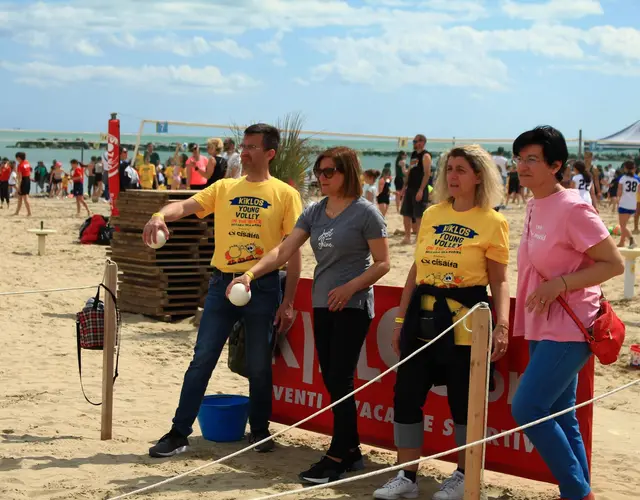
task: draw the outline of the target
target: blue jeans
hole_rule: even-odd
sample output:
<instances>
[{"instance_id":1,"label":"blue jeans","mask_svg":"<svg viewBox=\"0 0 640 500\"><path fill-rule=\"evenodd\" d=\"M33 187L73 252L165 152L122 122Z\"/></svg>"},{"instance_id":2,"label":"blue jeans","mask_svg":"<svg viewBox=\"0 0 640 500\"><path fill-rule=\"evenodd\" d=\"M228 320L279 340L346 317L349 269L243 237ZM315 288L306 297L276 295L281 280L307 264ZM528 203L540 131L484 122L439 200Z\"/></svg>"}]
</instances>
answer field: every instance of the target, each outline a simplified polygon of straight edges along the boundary
<instances>
[{"instance_id":1,"label":"blue jeans","mask_svg":"<svg viewBox=\"0 0 640 500\"><path fill-rule=\"evenodd\" d=\"M530 361L522 377L512 403L512 413L518 425L523 425L575 405L578 374L592 354L586 342L557 342L545 340L544 341L529 341ZM561 496L569 500L581 500L590 493L590 475L586 453L575 410L527 429L525 433L540 454L559 484Z\"/></svg>"},{"instance_id":2,"label":"blue jeans","mask_svg":"<svg viewBox=\"0 0 640 500\"><path fill-rule=\"evenodd\" d=\"M251 301L243 307L235 307L225 296L226 289L231 280L231 276L215 274L211 278L195 346L193 358L185 374L178 407L173 420L173 428L185 436L190 435L211 376L234 324L242 318L245 326L246 360L249 381L250 403L249 421L252 432L262 432L268 430L272 406L272 347L273 325L277 309L281 302L280 279L277 272L255 280L251 284Z\"/></svg>"}]
</instances>

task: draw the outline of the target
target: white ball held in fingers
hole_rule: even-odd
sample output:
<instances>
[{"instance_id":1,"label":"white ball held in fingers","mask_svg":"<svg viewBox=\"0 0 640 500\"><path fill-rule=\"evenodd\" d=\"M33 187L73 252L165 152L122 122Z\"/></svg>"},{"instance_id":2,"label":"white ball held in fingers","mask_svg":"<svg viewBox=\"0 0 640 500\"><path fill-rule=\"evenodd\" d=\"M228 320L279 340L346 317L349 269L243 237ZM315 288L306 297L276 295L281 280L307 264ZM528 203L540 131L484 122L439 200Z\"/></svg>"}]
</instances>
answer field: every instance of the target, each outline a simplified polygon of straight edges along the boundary
<instances>
[{"instance_id":1,"label":"white ball held in fingers","mask_svg":"<svg viewBox=\"0 0 640 500\"><path fill-rule=\"evenodd\" d=\"M236 306L241 307L246 305L250 301L251 297L251 292L246 290L245 285L241 283L236 283L231 289L228 298L231 303Z\"/></svg>"},{"instance_id":2,"label":"white ball held in fingers","mask_svg":"<svg viewBox=\"0 0 640 500\"><path fill-rule=\"evenodd\" d=\"M152 248L153 249L159 249L163 247L167 240L165 235L163 231L159 230L156 235L156 243L150 242L148 246Z\"/></svg>"}]
</instances>

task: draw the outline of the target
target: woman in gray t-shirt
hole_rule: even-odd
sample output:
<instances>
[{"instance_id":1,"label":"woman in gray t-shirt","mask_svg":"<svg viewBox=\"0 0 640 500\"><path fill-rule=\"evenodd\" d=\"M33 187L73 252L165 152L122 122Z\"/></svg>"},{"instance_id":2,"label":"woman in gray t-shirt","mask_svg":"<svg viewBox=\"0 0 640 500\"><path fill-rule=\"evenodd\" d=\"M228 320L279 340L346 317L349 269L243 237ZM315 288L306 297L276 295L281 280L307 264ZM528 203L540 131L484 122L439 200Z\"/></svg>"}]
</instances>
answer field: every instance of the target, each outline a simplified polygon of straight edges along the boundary
<instances>
[{"instance_id":1,"label":"woman in gray t-shirt","mask_svg":"<svg viewBox=\"0 0 640 500\"><path fill-rule=\"evenodd\" d=\"M325 198L305 209L292 232L281 244L266 255L249 271L230 283L227 294L235 283L242 282L249 289L250 281L279 268L309 239L317 262L315 270L312 296L315 345L324 382L333 402L354 391L354 375L360 353L368 331L374 310L372 285L390 270L386 223L376 206L363 198L358 158L354 150L344 147L336 147L323 152L315 162L314 171ZM357 427L357 413L353 396L333 408L334 430L331 446L323 458L298 476L305 481L318 484L336 480L346 472L361 469L363 464Z\"/></svg>"}]
</instances>

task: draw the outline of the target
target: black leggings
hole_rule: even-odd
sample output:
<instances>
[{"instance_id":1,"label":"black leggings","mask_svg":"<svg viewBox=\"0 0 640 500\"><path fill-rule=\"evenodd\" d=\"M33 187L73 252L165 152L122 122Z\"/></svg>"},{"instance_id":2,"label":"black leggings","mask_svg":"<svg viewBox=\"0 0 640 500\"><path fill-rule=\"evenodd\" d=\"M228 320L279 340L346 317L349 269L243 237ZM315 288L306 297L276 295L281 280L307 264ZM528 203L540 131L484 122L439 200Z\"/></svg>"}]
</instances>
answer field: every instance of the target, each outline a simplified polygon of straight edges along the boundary
<instances>
[{"instance_id":1,"label":"black leggings","mask_svg":"<svg viewBox=\"0 0 640 500\"><path fill-rule=\"evenodd\" d=\"M0 203L5 202L9 203L10 199L9 194L9 186L8 181L0 181Z\"/></svg>"},{"instance_id":2,"label":"black leggings","mask_svg":"<svg viewBox=\"0 0 640 500\"><path fill-rule=\"evenodd\" d=\"M394 404L394 421L401 424L414 424L423 421L423 409L428 393L434 385L447 385L448 403L454 423L458 425L466 425L467 419L469 388L470 358L471 346L451 346L451 354L444 356L445 360L429 347L402 365L398 369L395 387ZM425 343L414 337L404 348L402 354L403 359Z\"/></svg>"},{"instance_id":3,"label":"black leggings","mask_svg":"<svg viewBox=\"0 0 640 500\"><path fill-rule=\"evenodd\" d=\"M354 390L354 376L357 364L371 321L366 310L351 308L336 312L331 312L326 308L314 308L314 331L315 345L324 382L333 403ZM332 442L327 454L336 458L345 457L348 451L357 448L360 444L357 426L357 414L355 399L352 397L333 408L334 423Z\"/></svg>"}]
</instances>

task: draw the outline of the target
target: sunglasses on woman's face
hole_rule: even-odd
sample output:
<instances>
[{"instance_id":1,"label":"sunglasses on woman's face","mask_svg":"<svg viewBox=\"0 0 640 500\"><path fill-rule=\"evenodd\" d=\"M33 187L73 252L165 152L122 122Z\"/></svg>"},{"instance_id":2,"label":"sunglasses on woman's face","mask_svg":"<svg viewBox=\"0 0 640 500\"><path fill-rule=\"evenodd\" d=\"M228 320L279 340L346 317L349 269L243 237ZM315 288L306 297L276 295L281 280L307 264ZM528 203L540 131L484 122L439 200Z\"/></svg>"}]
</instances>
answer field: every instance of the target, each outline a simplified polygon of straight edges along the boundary
<instances>
[{"instance_id":1,"label":"sunglasses on woman's face","mask_svg":"<svg viewBox=\"0 0 640 500\"><path fill-rule=\"evenodd\" d=\"M321 168L314 169L314 173L317 178L319 179L322 174L327 179L331 179L338 170L337 168L333 167L329 167L327 168L319 169Z\"/></svg>"}]
</instances>

